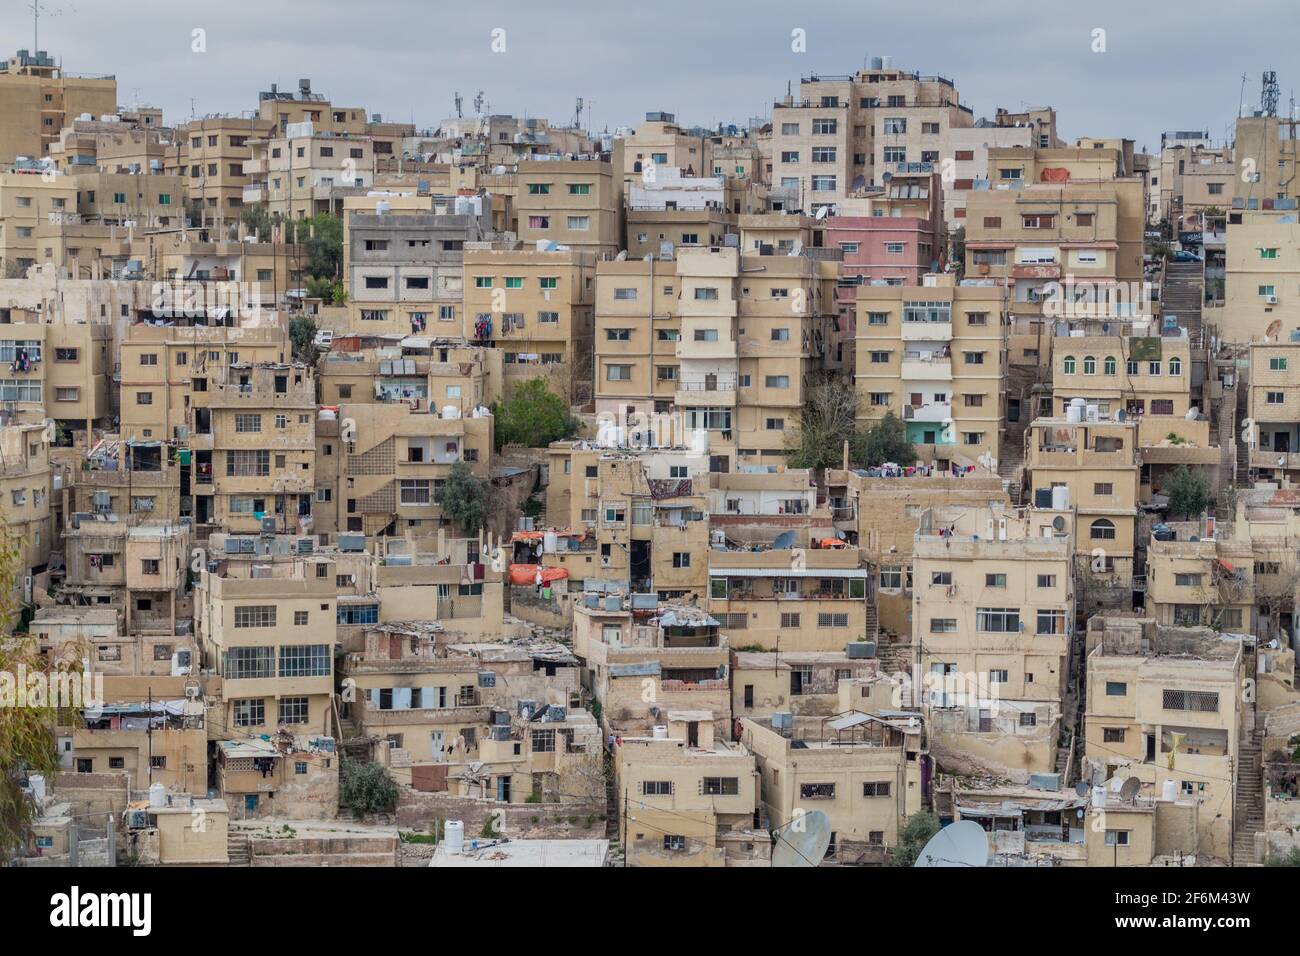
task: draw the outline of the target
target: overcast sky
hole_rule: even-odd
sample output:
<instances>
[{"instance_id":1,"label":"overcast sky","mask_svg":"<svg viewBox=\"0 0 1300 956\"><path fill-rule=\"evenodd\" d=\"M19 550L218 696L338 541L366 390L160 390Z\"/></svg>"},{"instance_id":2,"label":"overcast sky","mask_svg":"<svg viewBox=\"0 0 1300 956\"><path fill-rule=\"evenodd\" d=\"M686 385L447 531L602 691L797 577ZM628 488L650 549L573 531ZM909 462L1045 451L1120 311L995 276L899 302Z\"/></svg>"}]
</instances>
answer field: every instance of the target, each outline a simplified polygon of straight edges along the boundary
<instances>
[{"instance_id":1,"label":"overcast sky","mask_svg":"<svg viewBox=\"0 0 1300 956\"><path fill-rule=\"evenodd\" d=\"M116 74L121 102L160 105L169 124L197 115L255 110L258 92L276 81L285 90L306 76L335 102L427 128L454 112L453 93L462 92L468 113L479 89L492 112L569 120L578 95L588 100L595 130L637 123L649 109L673 112L683 124L715 125L770 114L771 103L804 73L846 74L862 67L870 55L892 55L896 66L951 78L976 116L992 115L996 106L1054 105L1063 137L1125 136L1154 151L1164 129L1205 129L1221 140L1236 116L1245 72L1245 103L1258 105L1262 70L1278 70L1283 113L1300 81L1300 63L1283 53L1300 31L1300 6L1292 0L1095 1L1091 4L1028 3L1023 0L801 2L682 0L492 2L488 0L228 0L191 5L167 0L45 0L39 42L71 72ZM29 0L0 0L6 52L33 45ZM806 31L806 53L791 51L794 29ZM206 30L206 52L192 52L195 29ZM492 52L493 30L504 30L504 52ZM1093 52L1095 30L1104 30L1105 52Z\"/></svg>"}]
</instances>

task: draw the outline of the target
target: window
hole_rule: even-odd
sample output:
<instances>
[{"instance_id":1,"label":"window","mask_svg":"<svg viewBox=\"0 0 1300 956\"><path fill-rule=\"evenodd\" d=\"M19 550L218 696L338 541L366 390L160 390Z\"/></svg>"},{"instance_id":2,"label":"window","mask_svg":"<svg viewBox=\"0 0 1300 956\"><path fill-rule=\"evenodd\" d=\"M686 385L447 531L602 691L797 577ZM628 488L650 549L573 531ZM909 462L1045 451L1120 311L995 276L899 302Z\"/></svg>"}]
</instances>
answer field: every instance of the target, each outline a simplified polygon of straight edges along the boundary
<instances>
[{"instance_id":1,"label":"window","mask_svg":"<svg viewBox=\"0 0 1300 956\"><path fill-rule=\"evenodd\" d=\"M1209 713L1218 712L1219 708L1219 696L1217 692L1172 690L1167 689L1162 692L1163 709L1168 710Z\"/></svg>"},{"instance_id":2,"label":"window","mask_svg":"<svg viewBox=\"0 0 1300 956\"><path fill-rule=\"evenodd\" d=\"M263 605L261 606L239 606L235 607L234 628L257 628L274 627L276 623L276 605Z\"/></svg>"},{"instance_id":3,"label":"window","mask_svg":"<svg viewBox=\"0 0 1300 956\"><path fill-rule=\"evenodd\" d=\"M808 783L800 785L800 799L835 799L835 783Z\"/></svg>"},{"instance_id":4,"label":"window","mask_svg":"<svg viewBox=\"0 0 1300 956\"><path fill-rule=\"evenodd\" d=\"M992 633L1011 633L1020 631L1019 608L977 608L976 627L978 631Z\"/></svg>"},{"instance_id":5,"label":"window","mask_svg":"<svg viewBox=\"0 0 1300 956\"><path fill-rule=\"evenodd\" d=\"M1094 356L1085 356L1083 363L1083 374L1092 375L1096 374L1096 360Z\"/></svg>"},{"instance_id":6,"label":"window","mask_svg":"<svg viewBox=\"0 0 1300 956\"><path fill-rule=\"evenodd\" d=\"M772 328L770 335L770 340L776 342L785 342L790 340L790 332L788 328Z\"/></svg>"},{"instance_id":7,"label":"window","mask_svg":"<svg viewBox=\"0 0 1300 956\"><path fill-rule=\"evenodd\" d=\"M280 677L301 677L330 676L331 670L330 647L320 643L319 645L286 645L280 647L280 658L279 673Z\"/></svg>"},{"instance_id":8,"label":"window","mask_svg":"<svg viewBox=\"0 0 1300 956\"><path fill-rule=\"evenodd\" d=\"M1202 583L1202 575L1197 573L1175 573L1175 585L1182 587L1200 587Z\"/></svg>"},{"instance_id":9,"label":"window","mask_svg":"<svg viewBox=\"0 0 1300 956\"><path fill-rule=\"evenodd\" d=\"M987 573L985 576L985 587L1005 588L1007 583L1007 577L1005 573Z\"/></svg>"},{"instance_id":10,"label":"window","mask_svg":"<svg viewBox=\"0 0 1300 956\"><path fill-rule=\"evenodd\" d=\"M1094 495L1104 497L1113 496L1113 483L1107 482L1094 483Z\"/></svg>"},{"instance_id":11,"label":"window","mask_svg":"<svg viewBox=\"0 0 1300 956\"><path fill-rule=\"evenodd\" d=\"M1126 682L1107 681L1105 691L1107 696L1127 696L1127 686Z\"/></svg>"},{"instance_id":12,"label":"window","mask_svg":"<svg viewBox=\"0 0 1300 956\"><path fill-rule=\"evenodd\" d=\"M1018 722L1020 727L1035 727L1037 724L1037 717L1035 713L1020 713Z\"/></svg>"},{"instance_id":13,"label":"window","mask_svg":"<svg viewBox=\"0 0 1300 956\"><path fill-rule=\"evenodd\" d=\"M891 781L863 782L863 797L889 797L891 793Z\"/></svg>"},{"instance_id":14,"label":"window","mask_svg":"<svg viewBox=\"0 0 1300 956\"><path fill-rule=\"evenodd\" d=\"M704 777L702 783L702 795L739 795L739 779L735 777Z\"/></svg>"},{"instance_id":15,"label":"window","mask_svg":"<svg viewBox=\"0 0 1300 956\"><path fill-rule=\"evenodd\" d=\"M1168 367L1168 374L1171 376L1176 376L1181 374L1181 360L1177 357L1173 357L1169 360Z\"/></svg>"},{"instance_id":16,"label":"window","mask_svg":"<svg viewBox=\"0 0 1300 956\"><path fill-rule=\"evenodd\" d=\"M820 628L844 628L848 627L848 613L818 613L817 626Z\"/></svg>"},{"instance_id":17,"label":"window","mask_svg":"<svg viewBox=\"0 0 1300 956\"><path fill-rule=\"evenodd\" d=\"M1285 396L1283 392L1277 391L1270 391L1266 393L1266 403L1272 405L1281 405L1285 403Z\"/></svg>"},{"instance_id":18,"label":"window","mask_svg":"<svg viewBox=\"0 0 1300 956\"><path fill-rule=\"evenodd\" d=\"M632 377L632 365L607 365L607 381L630 381Z\"/></svg>"},{"instance_id":19,"label":"window","mask_svg":"<svg viewBox=\"0 0 1300 956\"><path fill-rule=\"evenodd\" d=\"M671 781L642 781L641 790L642 795L647 796L671 796L673 793L673 785Z\"/></svg>"},{"instance_id":20,"label":"window","mask_svg":"<svg viewBox=\"0 0 1300 956\"><path fill-rule=\"evenodd\" d=\"M240 727L259 726L265 724L265 700L260 699L237 699L232 701L234 716L234 725Z\"/></svg>"},{"instance_id":21,"label":"window","mask_svg":"<svg viewBox=\"0 0 1300 956\"><path fill-rule=\"evenodd\" d=\"M1066 616L1064 610L1050 609L1039 609L1036 613L1036 634L1041 635L1062 635L1066 633Z\"/></svg>"},{"instance_id":22,"label":"window","mask_svg":"<svg viewBox=\"0 0 1300 956\"><path fill-rule=\"evenodd\" d=\"M1130 838L1130 831L1120 830L1113 830L1107 829L1105 833L1104 841L1106 846L1128 846Z\"/></svg>"},{"instance_id":23,"label":"window","mask_svg":"<svg viewBox=\"0 0 1300 956\"><path fill-rule=\"evenodd\" d=\"M607 341L630 341L631 330L627 328L610 328L606 330L607 332Z\"/></svg>"},{"instance_id":24,"label":"window","mask_svg":"<svg viewBox=\"0 0 1300 956\"><path fill-rule=\"evenodd\" d=\"M309 709L308 698L304 696L280 698L278 705L278 723L283 724L306 724L309 720Z\"/></svg>"},{"instance_id":25,"label":"window","mask_svg":"<svg viewBox=\"0 0 1300 956\"><path fill-rule=\"evenodd\" d=\"M1054 226L1054 215L1035 214L1022 216L1022 227L1025 229L1049 229Z\"/></svg>"},{"instance_id":26,"label":"window","mask_svg":"<svg viewBox=\"0 0 1300 956\"><path fill-rule=\"evenodd\" d=\"M955 618L939 618L930 620L930 632L936 634L953 633L957 633L957 622Z\"/></svg>"},{"instance_id":27,"label":"window","mask_svg":"<svg viewBox=\"0 0 1300 956\"><path fill-rule=\"evenodd\" d=\"M691 567L691 552L673 552L672 559L674 568L682 569Z\"/></svg>"},{"instance_id":28,"label":"window","mask_svg":"<svg viewBox=\"0 0 1300 956\"><path fill-rule=\"evenodd\" d=\"M799 628L801 623L801 615L796 612L782 612L781 617L781 629Z\"/></svg>"},{"instance_id":29,"label":"window","mask_svg":"<svg viewBox=\"0 0 1300 956\"><path fill-rule=\"evenodd\" d=\"M1063 374L1072 375L1076 373L1076 359L1072 356L1066 356L1063 360Z\"/></svg>"},{"instance_id":30,"label":"window","mask_svg":"<svg viewBox=\"0 0 1300 956\"><path fill-rule=\"evenodd\" d=\"M765 377L765 384L766 388L785 389L789 387L789 377L784 375L770 375Z\"/></svg>"},{"instance_id":31,"label":"window","mask_svg":"<svg viewBox=\"0 0 1300 956\"><path fill-rule=\"evenodd\" d=\"M261 416L256 414L237 414L235 420L235 431L238 433L256 433L261 431Z\"/></svg>"},{"instance_id":32,"label":"window","mask_svg":"<svg viewBox=\"0 0 1300 956\"><path fill-rule=\"evenodd\" d=\"M227 452L227 466L226 473L227 477L269 477L270 463L270 452L267 448L254 450L234 450Z\"/></svg>"},{"instance_id":33,"label":"window","mask_svg":"<svg viewBox=\"0 0 1300 956\"><path fill-rule=\"evenodd\" d=\"M1103 728L1103 742L1116 743L1124 743L1126 735L1126 728L1108 728Z\"/></svg>"},{"instance_id":34,"label":"window","mask_svg":"<svg viewBox=\"0 0 1300 956\"><path fill-rule=\"evenodd\" d=\"M1116 529L1114 524L1109 519L1096 519L1090 526L1090 537L1094 540L1114 540L1116 537Z\"/></svg>"},{"instance_id":35,"label":"window","mask_svg":"<svg viewBox=\"0 0 1300 956\"><path fill-rule=\"evenodd\" d=\"M990 684L997 683L1009 683L1009 674L1007 669L992 669L988 671L988 681Z\"/></svg>"},{"instance_id":36,"label":"window","mask_svg":"<svg viewBox=\"0 0 1300 956\"><path fill-rule=\"evenodd\" d=\"M879 588L886 590L901 590L902 586L902 571L901 567L895 566L883 566L880 571L879 578Z\"/></svg>"},{"instance_id":37,"label":"window","mask_svg":"<svg viewBox=\"0 0 1300 956\"><path fill-rule=\"evenodd\" d=\"M693 298L697 301L717 301L719 297L719 291L717 287L698 287L694 289Z\"/></svg>"},{"instance_id":38,"label":"window","mask_svg":"<svg viewBox=\"0 0 1300 956\"><path fill-rule=\"evenodd\" d=\"M138 392L136 395L136 403L139 405L153 405L153 396L151 392Z\"/></svg>"},{"instance_id":39,"label":"window","mask_svg":"<svg viewBox=\"0 0 1300 956\"><path fill-rule=\"evenodd\" d=\"M687 848L687 838L683 835L664 834L663 839L663 849L670 851L685 851Z\"/></svg>"},{"instance_id":40,"label":"window","mask_svg":"<svg viewBox=\"0 0 1300 956\"><path fill-rule=\"evenodd\" d=\"M274 648L266 645L256 647L232 647L223 654L223 676L228 679L259 679L274 677Z\"/></svg>"}]
</instances>

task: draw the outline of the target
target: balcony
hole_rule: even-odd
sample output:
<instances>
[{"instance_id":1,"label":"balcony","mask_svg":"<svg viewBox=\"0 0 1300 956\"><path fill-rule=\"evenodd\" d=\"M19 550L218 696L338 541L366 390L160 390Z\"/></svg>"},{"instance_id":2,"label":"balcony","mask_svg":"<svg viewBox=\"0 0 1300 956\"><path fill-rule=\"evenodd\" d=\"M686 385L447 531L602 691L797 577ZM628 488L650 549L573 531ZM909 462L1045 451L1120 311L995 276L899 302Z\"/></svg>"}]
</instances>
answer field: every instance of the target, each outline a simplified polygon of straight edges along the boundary
<instances>
[{"instance_id":1,"label":"balcony","mask_svg":"<svg viewBox=\"0 0 1300 956\"><path fill-rule=\"evenodd\" d=\"M950 403L930 403L919 406L908 405L903 407L903 421L942 423L952 421L952 407Z\"/></svg>"},{"instance_id":2,"label":"balcony","mask_svg":"<svg viewBox=\"0 0 1300 956\"><path fill-rule=\"evenodd\" d=\"M901 336L903 341L924 341L949 342L952 338L952 322L924 321L903 321L901 325Z\"/></svg>"},{"instance_id":3,"label":"balcony","mask_svg":"<svg viewBox=\"0 0 1300 956\"><path fill-rule=\"evenodd\" d=\"M245 186L242 192L242 201L245 205L262 203L268 200L268 194L266 188L261 185L255 185L251 186Z\"/></svg>"},{"instance_id":4,"label":"balcony","mask_svg":"<svg viewBox=\"0 0 1300 956\"><path fill-rule=\"evenodd\" d=\"M904 382L911 381L952 381L952 369L951 356L946 354L926 356L906 356L902 359L900 373Z\"/></svg>"},{"instance_id":5,"label":"balcony","mask_svg":"<svg viewBox=\"0 0 1300 956\"><path fill-rule=\"evenodd\" d=\"M1250 449L1250 467L1261 469L1276 469L1281 468L1287 470L1300 469L1300 452L1285 452L1254 448Z\"/></svg>"},{"instance_id":6,"label":"balcony","mask_svg":"<svg viewBox=\"0 0 1300 956\"><path fill-rule=\"evenodd\" d=\"M680 406L736 406L736 382L733 377L716 382L705 381L679 382L675 393L675 403Z\"/></svg>"}]
</instances>

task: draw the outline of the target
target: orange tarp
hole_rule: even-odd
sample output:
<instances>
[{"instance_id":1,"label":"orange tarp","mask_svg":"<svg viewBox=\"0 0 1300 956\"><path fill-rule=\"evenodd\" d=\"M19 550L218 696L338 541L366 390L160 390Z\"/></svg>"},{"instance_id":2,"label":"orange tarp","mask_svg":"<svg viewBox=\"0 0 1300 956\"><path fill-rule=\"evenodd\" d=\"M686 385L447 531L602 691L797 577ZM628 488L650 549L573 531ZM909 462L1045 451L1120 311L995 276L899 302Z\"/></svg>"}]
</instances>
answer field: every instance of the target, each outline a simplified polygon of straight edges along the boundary
<instances>
[{"instance_id":1,"label":"orange tarp","mask_svg":"<svg viewBox=\"0 0 1300 956\"><path fill-rule=\"evenodd\" d=\"M509 570L509 577L511 585L535 585L537 573L540 566L535 564L511 564ZM540 568L543 583L569 578L569 572L562 568Z\"/></svg>"}]
</instances>

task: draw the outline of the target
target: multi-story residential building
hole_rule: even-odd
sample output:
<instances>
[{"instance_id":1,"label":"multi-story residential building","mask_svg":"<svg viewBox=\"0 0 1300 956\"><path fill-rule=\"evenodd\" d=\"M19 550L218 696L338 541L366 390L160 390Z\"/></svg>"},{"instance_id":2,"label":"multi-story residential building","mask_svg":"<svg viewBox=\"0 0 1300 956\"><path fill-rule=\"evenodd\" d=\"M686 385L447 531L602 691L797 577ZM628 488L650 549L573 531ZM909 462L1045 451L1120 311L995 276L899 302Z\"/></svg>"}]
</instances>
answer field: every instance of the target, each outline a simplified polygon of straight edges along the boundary
<instances>
[{"instance_id":1,"label":"multi-story residential building","mask_svg":"<svg viewBox=\"0 0 1300 956\"><path fill-rule=\"evenodd\" d=\"M71 433L84 430L88 435L94 426L107 424L111 398L109 385L111 329L107 323L75 324L68 316L41 309L20 308L0 310L0 316L9 320L0 334L0 362L8 363L7 375L0 379L0 400L13 403L16 411L55 420L54 444L69 444Z\"/></svg>"},{"instance_id":2,"label":"multi-story residential building","mask_svg":"<svg viewBox=\"0 0 1300 956\"><path fill-rule=\"evenodd\" d=\"M22 588L24 577L46 564L53 541L50 496L51 492L50 437L44 423L14 421L7 415L0 415L0 516L10 541L18 550L14 570L17 588ZM30 601L30 596L24 596L24 601Z\"/></svg>"},{"instance_id":3,"label":"multi-story residential building","mask_svg":"<svg viewBox=\"0 0 1300 956\"><path fill-rule=\"evenodd\" d=\"M330 351L320 358L317 367L321 401L331 405L368 400L384 403L403 402L418 411L427 408L438 413L454 405L464 417L480 406L490 406L501 398L503 389L502 351L465 344L457 332L449 338L430 336L348 334L334 337Z\"/></svg>"},{"instance_id":4,"label":"multi-story residential building","mask_svg":"<svg viewBox=\"0 0 1300 956\"><path fill-rule=\"evenodd\" d=\"M923 512L937 506L991 508L1011 504L1001 478L983 468L956 476L940 470L912 476L873 476L870 471L829 470L826 475L827 499L836 532L842 532L849 546L855 546L876 571L875 606L880 636L876 654L889 672L909 669L912 655L903 649L913 631L912 608L913 580L913 545ZM890 643L901 645L891 650Z\"/></svg>"},{"instance_id":5,"label":"multi-story residential building","mask_svg":"<svg viewBox=\"0 0 1300 956\"><path fill-rule=\"evenodd\" d=\"M537 247L537 243L555 243L602 258L613 257L622 246L623 240L623 141L615 139L611 152L594 158L540 157L518 163L516 173L518 190L515 203L518 217L517 235L529 247Z\"/></svg>"},{"instance_id":6,"label":"multi-story residential building","mask_svg":"<svg viewBox=\"0 0 1300 956\"><path fill-rule=\"evenodd\" d=\"M253 184L254 161L253 143L265 139L272 133L273 125L269 120L256 117L218 115L195 119L179 127L176 132L176 146L166 154L164 163L167 169L182 176L186 183L186 210L193 220L214 225L238 220L246 204L264 201L265 197L256 190L246 199L245 194Z\"/></svg>"},{"instance_id":7,"label":"multi-story residential building","mask_svg":"<svg viewBox=\"0 0 1300 956\"><path fill-rule=\"evenodd\" d=\"M47 155L70 118L88 114L95 117L117 113L117 84L114 76L89 76L65 73L59 63L45 51L20 49L0 67L0 161L11 161L20 156L39 157Z\"/></svg>"},{"instance_id":8,"label":"multi-story residential building","mask_svg":"<svg viewBox=\"0 0 1300 956\"><path fill-rule=\"evenodd\" d=\"M877 634L871 569L865 566L857 549L839 546L817 547L831 532L797 531L791 544L763 546L755 542L733 547L715 542L709 551L709 610L738 641L748 647L779 651L838 651L855 642L873 642Z\"/></svg>"},{"instance_id":9,"label":"multi-story residential building","mask_svg":"<svg viewBox=\"0 0 1300 956\"><path fill-rule=\"evenodd\" d=\"M623 179L625 188L635 187L637 183L652 182L668 168L675 168L688 177L708 175L713 172L712 139L692 131L685 131L678 125L674 114L656 111L645 113L645 121L623 138Z\"/></svg>"},{"instance_id":10,"label":"multi-story residential building","mask_svg":"<svg viewBox=\"0 0 1300 956\"><path fill-rule=\"evenodd\" d=\"M914 544L913 575L914 681L928 716L931 748L945 765L990 769L1024 781L1029 773L1050 771L1056 767L1057 736L1069 683L1069 648L1075 613L1072 530L1068 521L1059 521L1049 512L941 508L923 512Z\"/></svg>"},{"instance_id":11,"label":"multi-story residential building","mask_svg":"<svg viewBox=\"0 0 1300 956\"><path fill-rule=\"evenodd\" d=\"M727 179L721 176L707 178L686 176L676 167L655 168L654 179L634 182L630 187L626 217L626 248L630 259L642 259L650 255L671 260L672 251L680 247L715 246L723 244L725 235L734 231L735 219L727 204Z\"/></svg>"},{"instance_id":12,"label":"multi-story residential building","mask_svg":"<svg viewBox=\"0 0 1300 956\"><path fill-rule=\"evenodd\" d=\"M729 678L730 656L728 640L716 618L696 607L683 604L660 604L653 596L591 593L573 607L573 650L590 674L590 688L601 705L601 725L612 734L650 737L652 729L677 713L685 724L687 746L694 747L709 739L728 739L731 734L730 684Z\"/></svg>"},{"instance_id":13,"label":"multi-story residential building","mask_svg":"<svg viewBox=\"0 0 1300 956\"><path fill-rule=\"evenodd\" d=\"M1225 258L1224 308L1205 314L1206 322L1218 325L1217 332L1227 341L1238 343L1287 340L1300 325L1300 258L1296 251L1300 238L1300 227L1296 222L1296 199L1277 200L1272 210L1248 209L1239 196L1229 213Z\"/></svg>"},{"instance_id":14,"label":"multi-story residential building","mask_svg":"<svg viewBox=\"0 0 1300 956\"><path fill-rule=\"evenodd\" d=\"M942 179L937 173L899 173L874 195L846 200L836 205L836 214L825 218L825 245L842 250L843 260L837 291L842 316L851 318L853 298L857 286L881 283L910 286L920 285L925 275L940 271L945 253L946 239L942 207Z\"/></svg>"},{"instance_id":15,"label":"multi-story residential building","mask_svg":"<svg viewBox=\"0 0 1300 956\"><path fill-rule=\"evenodd\" d=\"M1179 466L1217 470L1221 458L1219 446L1211 444L1209 406L1193 383L1193 352L1186 330L1177 326L1158 336L1151 335L1150 323L1109 322L1058 324L1051 340L1052 366L1051 408L1045 396L1040 396L1041 413L1065 419L1075 406L1083 419L1095 414L1098 419L1125 417L1138 423L1136 439L1142 465L1142 500L1148 501L1152 492L1160 490L1167 472Z\"/></svg>"},{"instance_id":16,"label":"multi-story residential building","mask_svg":"<svg viewBox=\"0 0 1300 956\"><path fill-rule=\"evenodd\" d=\"M537 377L545 377L555 392L574 404L592 400L590 391L596 254L576 248L547 251L516 248L467 249L464 254L464 338L472 343L502 349L506 392L509 396L516 384Z\"/></svg>"},{"instance_id":17,"label":"multi-story residential building","mask_svg":"<svg viewBox=\"0 0 1300 956\"><path fill-rule=\"evenodd\" d=\"M462 415L458 407L412 409L405 401L341 404L337 411L337 443L326 433L315 446L314 493L321 515L321 527L313 522L313 529L320 532L331 530L372 535L397 533L399 528L413 529L417 534L429 535L447 523L436 497L454 464L465 462L479 479L489 478L494 439L492 415L482 408Z\"/></svg>"},{"instance_id":18,"label":"multi-story residential building","mask_svg":"<svg viewBox=\"0 0 1300 956\"><path fill-rule=\"evenodd\" d=\"M27 159L0 167L0 259L5 263L4 274L5 278L23 278L30 267L38 263L37 226L51 217L75 216L77 209L78 177L58 172L44 162Z\"/></svg>"},{"instance_id":19,"label":"multi-story residential building","mask_svg":"<svg viewBox=\"0 0 1300 956\"><path fill-rule=\"evenodd\" d=\"M594 365L595 412L618 416L668 412L675 404L680 381L679 345L681 333L677 269L674 261L663 261L648 253L645 258L630 258L625 261L600 261L596 267Z\"/></svg>"},{"instance_id":20,"label":"multi-story residential building","mask_svg":"<svg viewBox=\"0 0 1300 956\"><path fill-rule=\"evenodd\" d=\"M670 715L654 736L621 736L614 751L615 795L620 802L621 832L629 866L698 867L769 865L771 839L756 826L759 787L755 755L747 749L713 737L709 725L704 726L696 743L688 745L689 723L681 714Z\"/></svg>"},{"instance_id":21,"label":"multi-story residential building","mask_svg":"<svg viewBox=\"0 0 1300 956\"><path fill-rule=\"evenodd\" d=\"M1120 148L990 149L989 178L995 188L971 192L967 201L965 275L992 279L1007 289L1008 307L1017 320L1033 321L1048 312L1043 303L1063 299L1073 308L1137 301L1143 275L1144 181L1134 170L1132 144L1125 140Z\"/></svg>"},{"instance_id":22,"label":"multi-story residential building","mask_svg":"<svg viewBox=\"0 0 1300 956\"><path fill-rule=\"evenodd\" d=\"M316 412L314 371L309 365L241 362L226 368L226 381L213 381L195 411L195 427L189 440L201 468L205 451L210 460L211 488L199 490L194 502L195 523L210 524L233 533L266 531L271 521L279 532L307 533L311 527L312 504L315 493Z\"/></svg>"},{"instance_id":23,"label":"multi-story residential building","mask_svg":"<svg viewBox=\"0 0 1300 956\"><path fill-rule=\"evenodd\" d=\"M946 470L969 468L977 464L996 469L1001 423L1006 416L1005 378L1006 374L1005 328L1002 319L1007 307L1003 289L986 283L955 282L951 275L926 276L922 286L858 286L857 295L855 386L859 396L859 418L869 424L890 412L902 420L921 461Z\"/></svg>"},{"instance_id":24,"label":"multi-story residential building","mask_svg":"<svg viewBox=\"0 0 1300 956\"><path fill-rule=\"evenodd\" d=\"M1258 208L1265 209L1280 199L1300 199L1300 185L1297 181L1297 173L1300 169L1297 160L1297 131L1300 121L1293 117L1270 115L1261 110L1237 118L1234 135L1233 156L1237 171L1235 197L1243 198L1247 209Z\"/></svg>"},{"instance_id":25,"label":"multi-story residential building","mask_svg":"<svg viewBox=\"0 0 1300 956\"><path fill-rule=\"evenodd\" d=\"M1247 418L1242 437L1248 449L1250 467L1260 479L1294 479L1300 471L1300 343L1293 336L1291 340L1256 342L1249 346L1249 364Z\"/></svg>"},{"instance_id":26,"label":"multi-story residential building","mask_svg":"<svg viewBox=\"0 0 1300 956\"><path fill-rule=\"evenodd\" d=\"M312 121L291 122L280 131L251 140L252 158L242 164L241 171L250 178L241 195L245 205L261 204L274 216L292 219L304 219L323 213L340 215L348 191L369 189L374 183L374 163L373 140L369 136L318 128Z\"/></svg>"},{"instance_id":27,"label":"multi-story residential building","mask_svg":"<svg viewBox=\"0 0 1300 956\"><path fill-rule=\"evenodd\" d=\"M463 264L465 243L482 241L490 232L492 196L459 196L426 212L348 211L344 219L350 329L367 334L458 335L463 331Z\"/></svg>"},{"instance_id":28,"label":"multi-story residential building","mask_svg":"<svg viewBox=\"0 0 1300 956\"><path fill-rule=\"evenodd\" d=\"M268 555L259 562L218 562L217 570L201 569L194 591L195 627L205 666L221 678L220 696L210 703L209 712L216 738L230 740L253 734L273 733L279 728L291 728L298 734L328 734L336 723L332 712L337 594L333 561L326 557L307 556L276 559Z\"/></svg>"},{"instance_id":29,"label":"multi-story residential building","mask_svg":"<svg viewBox=\"0 0 1300 956\"><path fill-rule=\"evenodd\" d=\"M854 682L858 687L858 701L875 693L883 698L881 707L897 709L903 702L892 697L891 683L880 674L880 662L873 658L850 657L846 650L834 652L784 652L735 651L732 662L732 711L737 719L743 717L766 722L776 713L789 713L797 716L824 716L839 712L841 682Z\"/></svg>"},{"instance_id":30,"label":"multi-story residential building","mask_svg":"<svg viewBox=\"0 0 1300 956\"><path fill-rule=\"evenodd\" d=\"M873 714L849 709L829 717L790 719L779 728L747 718L740 719L740 742L755 754L761 779L760 812L769 829L781 831L795 823L804 812L821 811L829 819L831 835L826 857L843 862L883 862L886 849L898 846L905 820L922 808L924 797L923 765L928 761L926 731L920 715Z\"/></svg>"},{"instance_id":31,"label":"multi-story residential building","mask_svg":"<svg viewBox=\"0 0 1300 956\"><path fill-rule=\"evenodd\" d=\"M1025 460L1027 489L1036 507L1072 515L1077 572L1099 580L1129 581L1134 572L1137 514L1141 476L1141 459L1137 450L1137 422L1059 418L1036 418L1025 432Z\"/></svg>"},{"instance_id":32,"label":"multi-story residential building","mask_svg":"<svg viewBox=\"0 0 1300 956\"><path fill-rule=\"evenodd\" d=\"M1208 626L1225 631L1255 633L1255 588L1256 548L1244 536L1249 530L1233 523L1231 537L1214 535L1174 538L1153 535L1146 545L1145 611L1157 624L1165 626Z\"/></svg>"},{"instance_id":33,"label":"multi-story residential building","mask_svg":"<svg viewBox=\"0 0 1300 956\"><path fill-rule=\"evenodd\" d=\"M1227 638L1206 628L1166 628L1148 620L1095 618L1089 622L1086 670L1085 764L1104 778L1137 777L1148 794L1162 793L1172 779L1180 797L1194 799L1199 806L1197 853L1229 861L1235 817L1240 809L1234 797L1235 775L1241 756L1243 655L1244 639Z\"/></svg>"}]
</instances>

